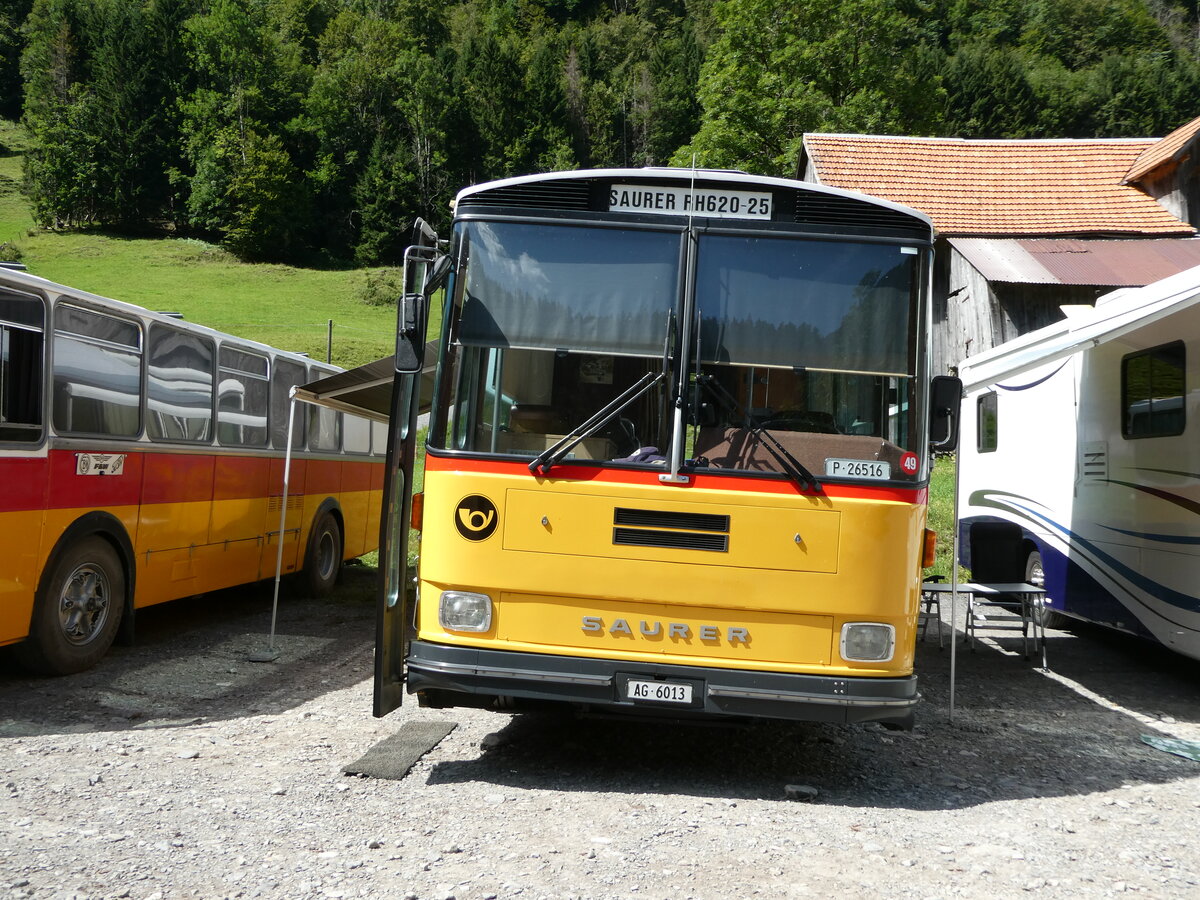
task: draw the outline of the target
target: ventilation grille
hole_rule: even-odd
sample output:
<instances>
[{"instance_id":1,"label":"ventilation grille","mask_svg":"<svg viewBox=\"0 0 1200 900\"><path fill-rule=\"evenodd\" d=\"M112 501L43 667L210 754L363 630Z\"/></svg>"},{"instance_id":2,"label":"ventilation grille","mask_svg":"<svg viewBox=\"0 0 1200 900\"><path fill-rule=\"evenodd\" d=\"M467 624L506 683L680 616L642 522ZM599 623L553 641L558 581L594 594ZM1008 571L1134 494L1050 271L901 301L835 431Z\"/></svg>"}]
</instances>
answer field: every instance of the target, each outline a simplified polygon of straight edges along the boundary
<instances>
[{"instance_id":1,"label":"ventilation grille","mask_svg":"<svg viewBox=\"0 0 1200 900\"><path fill-rule=\"evenodd\" d=\"M659 511L625 508L615 508L614 513L614 525L623 525L654 528L669 528L716 532L729 532L730 516L724 515Z\"/></svg>"},{"instance_id":2,"label":"ventilation grille","mask_svg":"<svg viewBox=\"0 0 1200 900\"><path fill-rule=\"evenodd\" d=\"M713 552L728 552L730 518L726 515L672 512L626 508L615 508L614 513L613 543L617 545L699 550Z\"/></svg>"},{"instance_id":3,"label":"ventilation grille","mask_svg":"<svg viewBox=\"0 0 1200 900\"><path fill-rule=\"evenodd\" d=\"M1081 448L1080 460L1082 473L1084 477L1092 479L1107 479L1107 442L1094 442L1085 444Z\"/></svg>"},{"instance_id":4,"label":"ventilation grille","mask_svg":"<svg viewBox=\"0 0 1200 900\"><path fill-rule=\"evenodd\" d=\"M664 531L616 527L614 531L613 544L620 545L699 550L718 552L728 552L728 535L672 531Z\"/></svg>"},{"instance_id":5,"label":"ventilation grille","mask_svg":"<svg viewBox=\"0 0 1200 900\"><path fill-rule=\"evenodd\" d=\"M565 180L546 183L522 184L495 188L474 193L462 201L462 207L523 207L543 209L586 210L590 207L591 186L589 182Z\"/></svg>"},{"instance_id":6,"label":"ventilation grille","mask_svg":"<svg viewBox=\"0 0 1200 900\"><path fill-rule=\"evenodd\" d=\"M850 198L814 192L794 195L795 209L794 220L797 224L840 229L864 229L876 233L883 233L926 240L930 238L931 226L914 217L899 211Z\"/></svg>"}]
</instances>

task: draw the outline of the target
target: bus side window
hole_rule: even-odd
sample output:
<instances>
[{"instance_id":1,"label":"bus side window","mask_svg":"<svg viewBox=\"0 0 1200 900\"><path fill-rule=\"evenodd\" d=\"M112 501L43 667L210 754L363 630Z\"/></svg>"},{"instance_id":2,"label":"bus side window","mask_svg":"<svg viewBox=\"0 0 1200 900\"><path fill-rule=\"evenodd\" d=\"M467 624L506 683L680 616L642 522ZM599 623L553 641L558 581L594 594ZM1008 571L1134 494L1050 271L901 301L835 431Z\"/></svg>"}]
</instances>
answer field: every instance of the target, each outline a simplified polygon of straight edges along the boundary
<instances>
[{"instance_id":1,"label":"bus side window","mask_svg":"<svg viewBox=\"0 0 1200 900\"><path fill-rule=\"evenodd\" d=\"M292 386L303 384L307 382L306 368L300 364L276 358L271 379L270 405L271 421L270 425L273 448L284 451L287 446L287 424L289 415L290 391ZM304 450L305 432L305 416L302 404L297 404L302 408L296 409L292 432L293 450Z\"/></svg>"},{"instance_id":2,"label":"bus side window","mask_svg":"<svg viewBox=\"0 0 1200 900\"><path fill-rule=\"evenodd\" d=\"M223 445L262 447L267 445L268 435L267 420L269 400L268 362L265 357L223 344L220 350L217 408L218 438Z\"/></svg>"},{"instance_id":3,"label":"bus side window","mask_svg":"<svg viewBox=\"0 0 1200 900\"><path fill-rule=\"evenodd\" d=\"M140 399L142 391L141 330L136 323L61 303L55 308L53 354L53 423L57 432L132 437L140 432Z\"/></svg>"},{"instance_id":4,"label":"bus side window","mask_svg":"<svg viewBox=\"0 0 1200 900\"><path fill-rule=\"evenodd\" d=\"M211 441L213 432L214 350L211 342L175 329L155 324L150 328L149 347L147 405L147 433L152 440L203 442Z\"/></svg>"},{"instance_id":5,"label":"bus side window","mask_svg":"<svg viewBox=\"0 0 1200 900\"><path fill-rule=\"evenodd\" d=\"M371 436L371 424L370 420L357 416L346 414L343 418L343 439L345 452L352 454L364 455L370 452Z\"/></svg>"},{"instance_id":6,"label":"bus side window","mask_svg":"<svg viewBox=\"0 0 1200 900\"><path fill-rule=\"evenodd\" d=\"M310 450L326 452L338 452L341 448L342 424L342 414L330 408L304 404L308 411L308 442ZM333 370L322 369L313 365L308 376L308 382L316 381L334 374ZM299 415L301 410L296 410Z\"/></svg>"},{"instance_id":7,"label":"bus side window","mask_svg":"<svg viewBox=\"0 0 1200 900\"><path fill-rule=\"evenodd\" d=\"M44 350L45 309L41 299L2 292L0 296L0 442L36 443L41 440L43 431L42 394Z\"/></svg>"}]
</instances>

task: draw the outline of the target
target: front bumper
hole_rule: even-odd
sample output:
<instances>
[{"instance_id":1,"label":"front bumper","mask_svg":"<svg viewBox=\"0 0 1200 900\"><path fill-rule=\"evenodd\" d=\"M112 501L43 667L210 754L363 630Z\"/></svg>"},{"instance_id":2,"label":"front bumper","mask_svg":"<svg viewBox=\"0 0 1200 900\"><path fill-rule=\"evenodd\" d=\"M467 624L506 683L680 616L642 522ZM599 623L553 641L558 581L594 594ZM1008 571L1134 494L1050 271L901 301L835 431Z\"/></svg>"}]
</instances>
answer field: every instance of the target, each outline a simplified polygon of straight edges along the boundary
<instances>
[{"instance_id":1,"label":"front bumper","mask_svg":"<svg viewBox=\"0 0 1200 900\"><path fill-rule=\"evenodd\" d=\"M557 701L609 712L652 713L675 717L756 717L827 722L883 721L909 726L913 709L920 700L915 676L896 678L850 678L672 665L458 647L413 640L407 662L408 692L424 694L433 706L479 706L485 698L517 698L536 701ZM625 699L625 684L631 679L692 684L692 701L689 705Z\"/></svg>"}]
</instances>

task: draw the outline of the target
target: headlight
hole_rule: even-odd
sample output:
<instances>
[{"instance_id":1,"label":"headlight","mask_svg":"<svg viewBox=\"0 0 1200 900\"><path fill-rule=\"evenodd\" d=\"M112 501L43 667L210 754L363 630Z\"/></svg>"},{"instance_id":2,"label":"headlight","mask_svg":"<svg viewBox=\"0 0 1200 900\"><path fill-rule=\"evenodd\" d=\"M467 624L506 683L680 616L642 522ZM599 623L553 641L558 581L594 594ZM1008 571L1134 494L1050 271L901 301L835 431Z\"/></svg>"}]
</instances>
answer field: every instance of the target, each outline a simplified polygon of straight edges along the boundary
<instances>
[{"instance_id":1,"label":"headlight","mask_svg":"<svg viewBox=\"0 0 1200 900\"><path fill-rule=\"evenodd\" d=\"M439 607L439 622L442 628L449 631L468 632L485 632L491 629L492 615L492 601L488 595L461 591L444 591L441 595Z\"/></svg>"},{"instance_id":2,"label":"headlight","mask_svg":"<svg viewBox=\"0 0 1200 900\"><path fill-rule=\"evenodd\" d=\"M895 630L892 625L879 623L865 623L857 622L844 624L841 631L840 651L842 658L848 661L883 662L890 660L893 656L895 643Z\"/></svg>"}]
</instances>

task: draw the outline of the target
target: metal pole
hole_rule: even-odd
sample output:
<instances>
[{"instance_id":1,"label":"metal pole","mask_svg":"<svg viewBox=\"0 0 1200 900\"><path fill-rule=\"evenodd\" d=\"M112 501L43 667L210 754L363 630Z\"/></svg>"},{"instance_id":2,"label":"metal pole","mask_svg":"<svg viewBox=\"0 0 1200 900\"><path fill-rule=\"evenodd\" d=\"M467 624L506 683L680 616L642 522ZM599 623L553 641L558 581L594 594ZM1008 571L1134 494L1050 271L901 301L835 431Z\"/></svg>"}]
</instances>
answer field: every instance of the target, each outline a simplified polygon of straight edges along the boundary
<instances>
[{"instance_id":1,"label":"metal pole","mask_svg":"<svg viewBox=\"0 0 1200 900\"><path fill-rule=\"evenodd\" d=\"M333 320L329 319L327 322L327 349L326 360L327 364L331 363L333 332Z\"/></svg>"},{"instance_id":2,"label":"metal pole","mask_svg":"<svg viewBox=\"0 0 1200 900\"><path fill-rule=\"evenodd\" d=\"M959 451L954 454L955 471L953 497L953 508L952 521L953 525L951 571L951 643L950 666L949 707L949 721L953 724L954 716L956 677L956 658L957 636L956 630L958 594L959 523L958 508L960 469Z\"/></svg>"},{"instance_id":3,"label":"metal pole","mask_svg":"<svg viewBox=\"0 0 1200 900\"><path fill-rule=\"evenodd\" d=\"M275 635L282 567L283 545L286 529L286 520L293 441L293 426L296 406L295 385L289 392L290 398L287 431L287 436L279 528L277 536L277 554L271 622L268 647L265 651L255 652L249 656L250 661L269 662L276 660L280 654L275 645Z\"/></svg>"}]
</instances>

